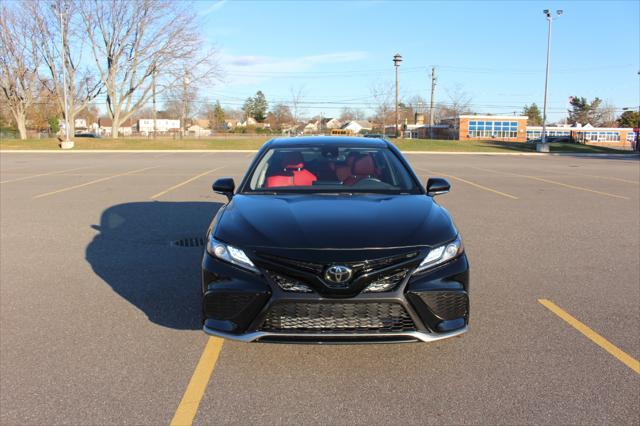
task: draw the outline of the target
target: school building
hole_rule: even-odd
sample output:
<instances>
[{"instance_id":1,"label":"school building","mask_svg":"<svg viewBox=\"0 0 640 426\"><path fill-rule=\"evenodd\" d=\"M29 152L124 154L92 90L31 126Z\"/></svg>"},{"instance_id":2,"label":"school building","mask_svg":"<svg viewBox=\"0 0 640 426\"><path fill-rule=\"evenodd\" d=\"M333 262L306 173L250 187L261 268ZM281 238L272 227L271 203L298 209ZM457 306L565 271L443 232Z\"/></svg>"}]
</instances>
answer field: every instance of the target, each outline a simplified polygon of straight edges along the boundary
<instances>
[{"instance_id":1,"label":"school building","mask_svg":"<svg viewBox=\"0 0 640 426\"><path fill-rule=\"evenodd\" d=\"M528 116L468 115L461 115L455 118L442 120L441 125L435 126L431 129L435 138L462 140L491 140L509 142L525 142L541 138L542 132L542 126L527 126ZM628 149L635 147L636 134L633 128L596 128L589 124L583 125L547 126L545 134L552 141L570 141L592 145L608 146ZM429 126L416 126L405 133L406 137L413 138L425 138L429 133Z\"/></svg>"}]
</instances>

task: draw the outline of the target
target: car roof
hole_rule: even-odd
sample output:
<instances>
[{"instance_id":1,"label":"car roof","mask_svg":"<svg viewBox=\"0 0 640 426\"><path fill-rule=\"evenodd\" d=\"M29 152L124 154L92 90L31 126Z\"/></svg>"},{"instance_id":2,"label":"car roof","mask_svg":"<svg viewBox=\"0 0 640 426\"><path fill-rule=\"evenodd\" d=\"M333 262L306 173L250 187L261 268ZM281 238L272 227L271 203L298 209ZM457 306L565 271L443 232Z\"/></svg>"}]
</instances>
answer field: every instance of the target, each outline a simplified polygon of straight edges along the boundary
<instances>
[{"instance_id":1,"label":"car roof","mask_svg":"<svg viewBox=\"0 0 640 426\"><path fill-rule=\"evenodd\" d=\"M296 137L276 138L269 141L264 146L282 148L280 147L313 146L343 146L366 147L388 147L388 142L382 139L358 137L340 136L308 136L306 137Z\"/></svg>"}]
</instances>

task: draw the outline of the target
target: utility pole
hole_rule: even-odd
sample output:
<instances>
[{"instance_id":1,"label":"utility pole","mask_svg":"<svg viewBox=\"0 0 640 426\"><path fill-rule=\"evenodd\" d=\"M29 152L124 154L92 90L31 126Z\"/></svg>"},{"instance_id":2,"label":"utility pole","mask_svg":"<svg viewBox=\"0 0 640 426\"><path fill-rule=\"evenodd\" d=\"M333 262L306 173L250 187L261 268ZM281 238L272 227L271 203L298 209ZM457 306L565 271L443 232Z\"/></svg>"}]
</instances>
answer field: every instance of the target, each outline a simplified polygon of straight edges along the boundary
<instances>
[{"instance_id":1,"label":"utility pole","mask_svg":"<svg viewBox=\"0 0 640 426\"><path fill-rule=\"evenodd\" d=\"M154 64L154 67L152 77L152 93L153 115L153 139L157 138L156 137L157 127L156 123L157 121L156 95L156 87L157 69Z\"/></svg>"},{"instance_id":2,"label":"utility pole","mask_svg":"<svg viewBox=\"0 0 640 426\"><path fill-rule=\"evenodd\" d=\"M640 103L638 106L638 114L639 112L637 127L635 132L636 136L635 151L640 152ZM640 71L637 72L638 76L640 77ZM639 78L639 82L640 84L640 80Z\"/></svg>"},{"instance_id":3,"label":"utility pole","mask_svg":"<svg viewBox=\"0 0 640 426\"><path fill-rule=\"evenodd\" d=\"M186 117L188 110L188 97L189 95L188 90L188 86L190 83L189 72L185 68L185 74L183 80L183 93L182 106L181 129L180 138L183 139L186 128Z\"/></svg>"},{"instance_id":4,"label":"utility pole","mask_svg":"<svg viewBox=\"0 0 640 426\"><path fill-rule=\"evenodd\" d=\"M396 139L399 135L399 125L398 96L398 72L400 64L402 61L402 57L399 53L393 56L393 60L395 67L395 133ZM383 131L384 134L384 128Z\"/></svg>"},{"instance_id":5,"label":"utility pole","mask_svg":"<svg viewBox=\"0 0 640 426\"><path fill-rule=\"evenodd\" d=\"M549 146L546 142L546 133L547 111L547 101L548 85L550 65L551 34L553 17L551 10L544 10L543 12L548 22L548 36L547 45L546 68L546 73L544 91L543 119L541 141L536 147L536 151L541 152L549 152ZM556 12L557 16L562 15L563 11L558 9Z\"/></svg>"},{"instance_id":6,"label":"utility pole","mask_svg":"<svg viewBox=\"0 0 640 426\"><path fill-rule=\"evenodd\" d=\"M63 149L70 149L74 147L74 142L70 140L69 135L70 125L69 127L68 108L67 92L66 67L66 59L65 36L65 29L63 19L62 3L60 3L59 7L61 42L62 67L63 83L63 96L64 104L65 126L65 140L59 145Z\"/></svg>"},{"instance_id":7,"label":"utility pole","mask_svg":"<svg viewBox=\"0 0 640 426\"><path fill-rule=\"evenodd\" d=\"M431 95L430 104L429 129L430 139L433 139L434 114L434 99L436 82L435 67L432 67L431 80Z\"/></svg>"}]
</instances>

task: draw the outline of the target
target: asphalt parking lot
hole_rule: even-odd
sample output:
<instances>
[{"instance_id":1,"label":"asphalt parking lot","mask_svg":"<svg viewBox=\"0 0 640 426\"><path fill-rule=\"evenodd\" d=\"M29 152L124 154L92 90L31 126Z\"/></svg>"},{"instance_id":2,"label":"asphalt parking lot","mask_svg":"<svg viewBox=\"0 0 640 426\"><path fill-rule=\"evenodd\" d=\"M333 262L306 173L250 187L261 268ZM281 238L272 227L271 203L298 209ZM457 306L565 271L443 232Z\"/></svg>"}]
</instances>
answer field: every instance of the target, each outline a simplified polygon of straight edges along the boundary
<instances>
[{"instance_id":1,"label":"asphalt parking lot","mask_svg":"<svg viewBox=\"0 0 640 426\"><path fill-rule=\"evenodd\" d=\"M334 346L243 344L230 341L212 342L200 330L199 264L203 247L177 247L170 242L202 235L224 197L212 193L210 186L215 177L232 176L238 182L254 154L248 153L4 153L0 154L0 424L168 424L180 410L196 424L549 424L640 424L640 181L640 161L635 157L440 155L407 154L412 166L425 181L429 175L449 178L453 192L437 199L451 211L463 236L471 267L471 330L464 336L429 344Z\"/></svg>"}]
</instances>

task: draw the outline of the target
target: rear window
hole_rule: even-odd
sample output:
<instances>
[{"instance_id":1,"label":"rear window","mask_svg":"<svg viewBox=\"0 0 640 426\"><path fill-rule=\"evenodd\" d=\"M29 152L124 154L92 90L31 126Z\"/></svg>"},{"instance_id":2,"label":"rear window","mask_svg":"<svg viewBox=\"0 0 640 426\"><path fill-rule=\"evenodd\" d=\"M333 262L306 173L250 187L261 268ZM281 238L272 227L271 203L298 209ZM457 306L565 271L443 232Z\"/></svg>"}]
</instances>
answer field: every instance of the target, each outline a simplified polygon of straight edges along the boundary
<instances>
[{"instance_id":1,"label":"rear window","mask_svg":"<svg viewBox=\"0 0 640 426\"><path fill-rule=\"evenodd\" d=\"M405 166L392 151L384 147L378 148L339 146L319 147L273 148L266 152L258 163L249 179L245 192L303 192L322 193L345 192L420 193L420 189Z\"/></svg>"}]
</instances>

